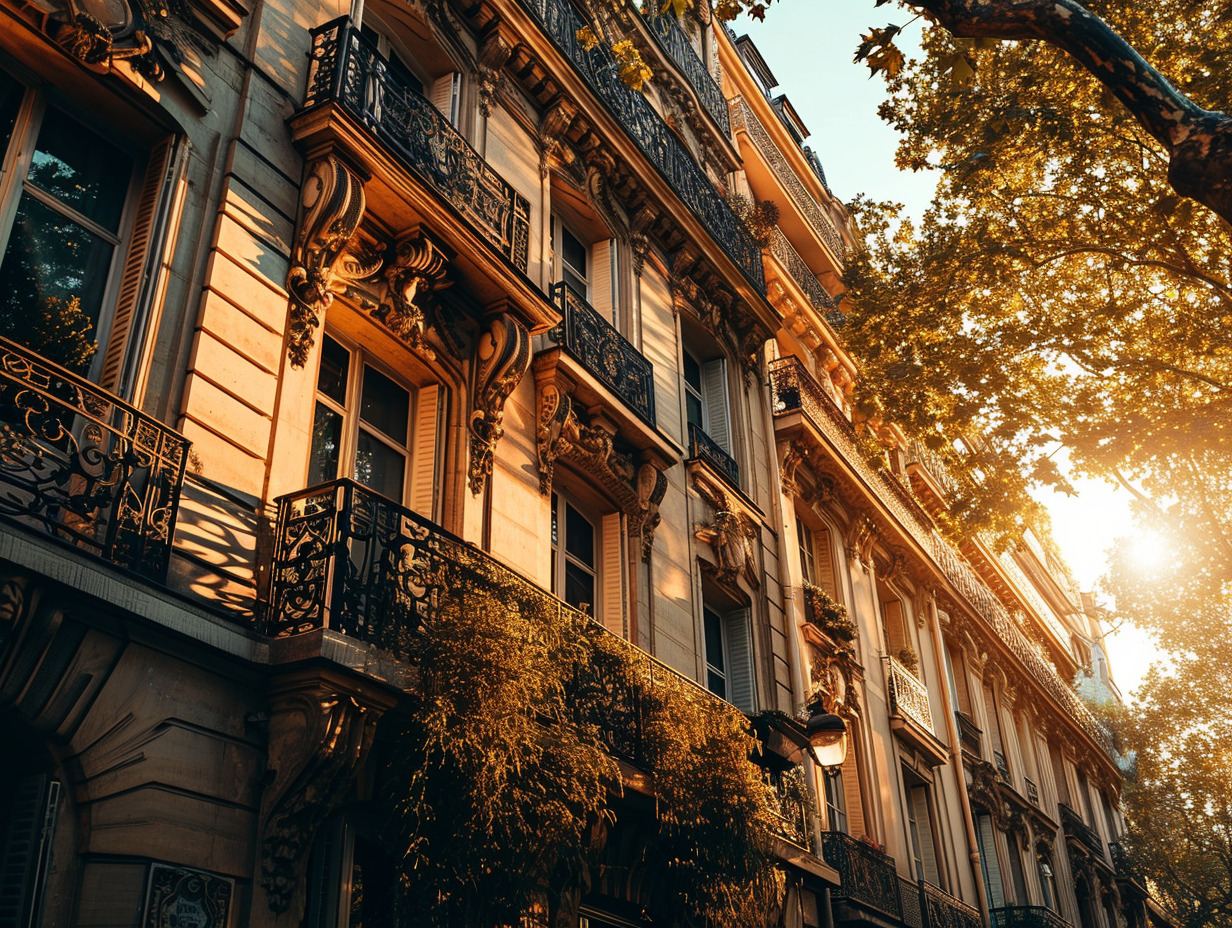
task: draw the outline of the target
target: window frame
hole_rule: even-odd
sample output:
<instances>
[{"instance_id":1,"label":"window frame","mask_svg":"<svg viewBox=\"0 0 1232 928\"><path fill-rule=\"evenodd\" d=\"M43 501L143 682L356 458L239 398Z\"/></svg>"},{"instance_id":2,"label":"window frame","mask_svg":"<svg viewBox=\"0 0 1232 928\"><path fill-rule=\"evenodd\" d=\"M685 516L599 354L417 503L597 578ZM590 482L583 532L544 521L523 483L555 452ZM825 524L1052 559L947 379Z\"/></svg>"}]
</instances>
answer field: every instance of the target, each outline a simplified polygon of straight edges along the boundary
<instances>
[{"instance_id":1,"label":"window frame","mask_svg":"<svg viewBox=\"0 0 1232 928\"><path fill-rule=\"evenodd\" d=\"M586 507L582 506L569 494L554 486L551 495L551 530L549 534L551 565L551 592L563 601L593 617L597 617L603 595L602 582L604 564L602 557L603 538L601 520L598 525ZM570 538L568 527L568 509L577 513L591 529L592 541L593 563L587 564L569 550ZM582 610L580 604L569 603L566 597L567 587L567 572L569 565L588 573L592 584L592 596L588 610Z\"/></svg>"}]
</instances>

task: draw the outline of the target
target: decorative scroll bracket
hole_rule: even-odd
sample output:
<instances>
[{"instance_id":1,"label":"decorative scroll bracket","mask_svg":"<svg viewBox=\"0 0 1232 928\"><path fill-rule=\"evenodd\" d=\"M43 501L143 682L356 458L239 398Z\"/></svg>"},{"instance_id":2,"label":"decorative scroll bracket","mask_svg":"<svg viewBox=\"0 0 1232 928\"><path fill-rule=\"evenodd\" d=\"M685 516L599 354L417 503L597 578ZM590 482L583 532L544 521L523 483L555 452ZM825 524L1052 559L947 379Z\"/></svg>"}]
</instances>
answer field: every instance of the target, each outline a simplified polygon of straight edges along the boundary
<instances>
[{"instance_id":1,"label":"decorative scroll bracket","mask_svg":"<svg viewBox=\"0 0 1232 928\"><path fill-rule=\"evenodd\" d=\"M753 590L758 589L760 584L754 548L758 535L757 524L734 495L719 481L711 478L704 468L694 468L692 472L694 488L715 511L712 520L695 526L695 538L711 546L715 557L715 575L720 582L734 586L742 576Z\"/></svg>"},{"instance_id":2,"label":"decorative scroll bracket","mask_svg":"<svg viewBox=\"0 0 1232 928\"><path fill-rule=\"evenodd\" d=\"M655 532L661 520L659 508L667 490L667 478L662 470L647 462L640 466L637 473L638 506L641 513L642 561L649 562L653 547Z\"/></svg>"},{"instance_id":3,"label":"decorative scroll bracket","mask_svg":"<svg viewBox=\"0 0 1232 928\"><path fill-rule=\"evenodd\" d=\"M479 336L473 361L471 384L472 408L469 419L470 443L470 460L468 482L473 494L478 495L482 492L491 473L496 446L503 432L503 405L528 370L531 359L530 335L526 328L508 312L498 311L492 315L488 329Z\"/></svg>"}]
</instances>

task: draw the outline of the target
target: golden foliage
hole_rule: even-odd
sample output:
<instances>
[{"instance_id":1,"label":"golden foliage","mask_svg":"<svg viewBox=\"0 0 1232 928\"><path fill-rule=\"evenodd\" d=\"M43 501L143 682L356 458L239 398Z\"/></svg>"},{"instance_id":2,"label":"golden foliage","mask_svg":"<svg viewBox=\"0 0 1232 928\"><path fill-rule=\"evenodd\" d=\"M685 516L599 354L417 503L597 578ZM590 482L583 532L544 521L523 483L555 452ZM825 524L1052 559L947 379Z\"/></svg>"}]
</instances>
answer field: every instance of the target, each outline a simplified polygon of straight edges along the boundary
<instances>
[{"instance_id":1,"label":"golden foliage","mask_svg":"<svg viewBox=\"0 0 1232 928\"><path fill-rule=\"evenodd\" d=\"M626 39L615 43L611 49L617 63L619 76L622 82L633 90L640 91L646 82L653 78L653 72L641 57L640 51L636 48L631 40Z\"/></svg>"}]
</instances>

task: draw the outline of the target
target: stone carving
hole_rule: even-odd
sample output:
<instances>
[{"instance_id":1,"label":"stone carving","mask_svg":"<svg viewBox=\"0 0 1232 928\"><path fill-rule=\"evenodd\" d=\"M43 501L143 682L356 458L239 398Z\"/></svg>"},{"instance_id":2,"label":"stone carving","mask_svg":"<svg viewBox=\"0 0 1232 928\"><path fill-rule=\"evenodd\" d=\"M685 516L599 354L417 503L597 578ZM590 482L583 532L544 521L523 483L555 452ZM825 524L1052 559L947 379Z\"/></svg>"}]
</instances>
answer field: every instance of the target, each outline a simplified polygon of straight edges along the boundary
<instances>
[{"instance_id":1,"label":"stone carving","mask_svg":"<svg viewBox=\"0 0 1232 928\"><path fill-rule=\"evenodd\" d=\"M470 443L470 459L468 482L472 493L477 495L482 492L491 473L495 448L503 432L502 420L504 403L526 373L531 360L530 335L526 328L508 313L500 312L492 316L488 329L479 335L472 367L471 389L472 409L469 419Z\"/></svg>"},{"instance_id":2,"label":"stone carving","mask_svg":"<svg viewBox=\"0 0 1232 928\"><path fill-rule=\"evenodd\" d=\"M429 360L435 358L435 351L425 342L425 314L432 294L451 285L444 277L450 259L438 244L424 232L416 230L395 243L381 279L382 286L376 300L376 308L370 311L392 332L413 349Z\"/></svg>"},{"instance_id":3,"label":"stone carving","mask_svg":"<svg viewBox=\"0 0 1232 928\"><path fill-rule=\"evenodd\" d=\"M796 473L799 466L807 458L807 450L801 442L793 441L784 447L782 459L780 466L780 475L783 492L789 496L797 495L799 489L796 483Z\"/></svg>"},{"instance_id":4,"label":"stone carving","mask_svg":"<svg viewBox=\"0 0 1232 928\"><path fill-rule=\"evenodd\" d=\"M226 928L234 888L232 880L203 872L161 863L151 864L142 928L178 928L182 926L198 926L202 928Z\"/></svg>"},{"instance_id":5,"label":"stone carving","mask_svg":"<svg viewBox=\"0 0 1232 928\"><path fill-rule=\"evenodd\" d=\"M661 470L649 463L644 463L638 468L637 479L638 507L642 514L641 532L642 540L642 560L648 562L653 548L654 534L661 520L659 508L667 490L667 477Z\"/></svg>"},{"instance_id":6,"label":"stone carving","mask_svg":"<svg viewBox=\"0 0 1232 928\"><path fill-rule=\"evenodd\" d=\"M545 109L541 118L538 134L540 146L540 177L546 179L550 169L551 160L560 149L561 144L576 114L560 99Z\"/></svg>"},{"instance_id":7,"label":"stone carving","mask_svg":"<svg viewBox=\"0 0 1232 928\"><path fill-rule=\"evenodd\" d=\"M483 40L478 57L478 95L480 111L485 119L489 117L497 94L504 85L503 67L512 55L512 46L500 35L499 31L493 31Z\"/></svg>"},{"instance_id":8,"label":"stone carving","mask_svg":"<svg viewBox=\"0 0 1232 928\"><path fill-rule=\"evenodd\" d=\"M811 694L807 700L808 704L820 702L825 711L850 719L857 718L861 710L859 694L859 684L862 679L862 669L858 663L851 643L810 638L808 651Z\"/></svg>"},{"instance_id":9,"label":"stone carving","mask_svg":"<svg viewBox=\"0 0 1232 928\"><path fill-rule=\"evenodd\" d=\"M302 195L303 215L286 284L290 297L289 354L293 367L303 367L314 341L313 332L338 292L344 289L348 281L369 276L376 269L357 258L351 249L365 210L363 182L358 175L330 154L309 164Z\"/></svg>"},{"instance_id":10,"label":"stone carving","mask_svg":"<svg viewBox=\"0 0 1232 928\"><path fill-rule=\"evenodd\" d=\"M968 787L968 794L972 802L986 810L991 817L996 827L1001 830L1007 830L1009 823L1009 813L1007 805L999 790L999 781L997 767L990 762L976 759L970 762L970 770L972 779Z\"/></svg>"},{"instance_id":11,"label":"stone carving","mask_svg":"<svg viewBox=\"0 0 1232 928\"><path fill-rule=\"evenodd\" d=\"M612 434L604 428L585 423L574 408L572 399L554 380L539 383L539 416L537 442L541 494L550 494L556 458L568 455L583 469L593 473L610 490L613 479L617 482L619 493L627 502L633 492L634 466L631 456L615 450Z\"/></svg>"},{"instance_id":12,"label":"stone carving","mask_svg":"<svg viewBox=\"0 0 1232 928\"><path fill-rule=\"evenodd\" d=\"M350 696L309 688L282 695L271 709L269 740L269 785L263 801L260 884L271 912L287 913L293 904L303 906L302 885L307 863L307 854L318 829L343 799L369 752L380 711L360 704Z\"/></svg>"},{"instance_id":13,"label":"stone carving","mask_svg":"<svg viewBox=\"0 0 1232 928\"><path fill-rule=\"evenodd\" d=\"M865 573L869 572L873 562L872 553L877 534L877 528L874 522L868 516L855 519L849 529L847 544L845 550L848 557L859 562Z\"/></svg>"},{"instance_id":14,"label":"stone carving","mask_svg":"<svg viewBox=\"0 0 1232 928\"><path fill-rule=\"evenodd\" d=\"M715 556L715 573L719 581L733 585L741 575L754 590L760 587L760 579L753 545L758 536L758 525L744 510L733 493L700 468L693 471L694 487L715 512L710 522L695 525L695 537L711 546Z\"/></svg>"}]
</instances>

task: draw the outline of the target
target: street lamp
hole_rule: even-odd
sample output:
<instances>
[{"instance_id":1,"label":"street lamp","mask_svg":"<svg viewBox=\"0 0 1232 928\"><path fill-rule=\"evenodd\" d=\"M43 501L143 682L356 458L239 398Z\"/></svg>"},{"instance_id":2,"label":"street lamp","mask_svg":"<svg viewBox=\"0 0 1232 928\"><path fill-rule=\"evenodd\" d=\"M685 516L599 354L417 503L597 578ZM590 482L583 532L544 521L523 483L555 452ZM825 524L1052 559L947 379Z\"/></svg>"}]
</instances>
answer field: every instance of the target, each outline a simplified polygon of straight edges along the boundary
<instances>
[{"instance_id":1,"label":"street lamp","mask_svg":"<svg viewBox=\"0 0 1232 928\"><path fill-rule=\"evenodd\" d=\"M810 716L806 724L806 733L815 758L819 764L829 772L836 772L844 763L848 746L847 728L843 720L835 714L823 712L820 703L810 707Z\"/></svg>"}]
</instances>

